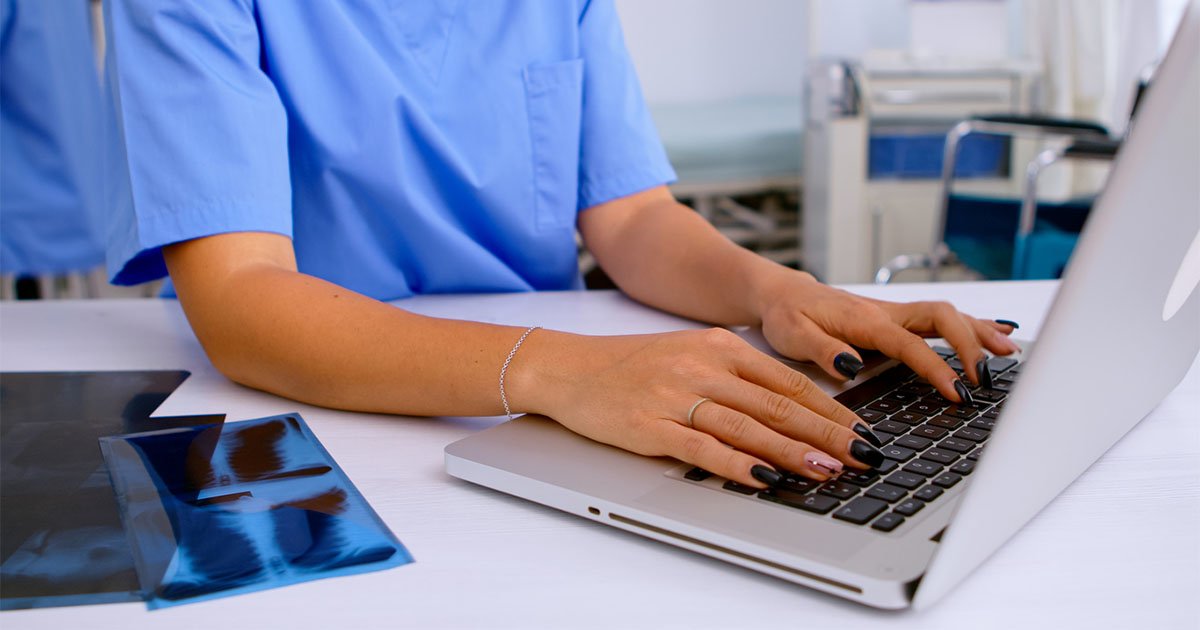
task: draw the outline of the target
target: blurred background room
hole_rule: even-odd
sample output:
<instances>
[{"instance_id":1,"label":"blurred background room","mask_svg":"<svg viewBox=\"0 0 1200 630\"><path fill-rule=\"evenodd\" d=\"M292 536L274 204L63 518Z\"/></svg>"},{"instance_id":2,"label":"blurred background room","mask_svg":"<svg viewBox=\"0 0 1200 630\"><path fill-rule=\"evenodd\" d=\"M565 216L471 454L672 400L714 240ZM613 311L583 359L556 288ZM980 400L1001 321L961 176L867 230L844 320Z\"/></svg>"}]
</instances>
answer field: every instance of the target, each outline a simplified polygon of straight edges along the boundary
<instances>
[{"instance_id":1,"label":"blurred background room","mask_svg":"<svg viewBox=\"0 0 1200 630\"><path fill-rule=\"evenodd\" d=\"M1051 278L1059 276L1136 110L1137 93L1149 82L1183 9L1181 0L616 0L630 50L662 139L679 177L673 192L733 240L833 283L942 280ZM103 164L104 148L116 131L106 126L103 72L104 42L100 3L94 0L1 0L0 5L0 266L2 299L154 296L158 286L112 287L103 269L105 206L116 185ZM583 251L581 268L591 287L611 286Z\"/></svg>"}]
</instances>

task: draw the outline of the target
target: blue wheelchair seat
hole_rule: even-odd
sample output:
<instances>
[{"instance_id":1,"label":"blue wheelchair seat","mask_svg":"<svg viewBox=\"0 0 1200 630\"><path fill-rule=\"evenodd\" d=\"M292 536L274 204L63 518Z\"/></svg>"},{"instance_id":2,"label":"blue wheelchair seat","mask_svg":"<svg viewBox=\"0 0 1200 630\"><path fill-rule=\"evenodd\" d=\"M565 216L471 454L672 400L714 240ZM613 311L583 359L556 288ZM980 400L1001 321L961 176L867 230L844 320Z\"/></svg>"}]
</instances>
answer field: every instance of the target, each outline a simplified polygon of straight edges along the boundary
<instances>
[{"instance_id":1,"label":"blue wheelchair seat","mask_svg":"<svg viewBox=\"0 0 1200 630\"><path fill-rule=\"evenodd\" d=\"M944 242L961 262L990 280L1026 280L1059 278L1064 269L1092 206L1092 198L1074 199L1062 202L1039 202L1034 230L1024 238L1017 237L1021 204L1019 199L995 198L974 195L952 194L948 203Z\"/></svg>"}]
</instances>

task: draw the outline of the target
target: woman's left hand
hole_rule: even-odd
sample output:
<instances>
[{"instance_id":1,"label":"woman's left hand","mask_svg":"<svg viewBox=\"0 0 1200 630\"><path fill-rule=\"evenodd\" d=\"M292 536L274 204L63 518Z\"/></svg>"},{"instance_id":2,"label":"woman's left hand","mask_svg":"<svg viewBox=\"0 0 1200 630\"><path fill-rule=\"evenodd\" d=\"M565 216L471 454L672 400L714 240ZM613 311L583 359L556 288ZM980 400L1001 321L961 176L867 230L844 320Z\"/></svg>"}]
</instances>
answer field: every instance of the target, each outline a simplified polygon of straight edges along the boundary
<instances>
[{"instance_id":1,"label":"woman's left hand","mask_svg":"<svg viewBox=\"0 0 1200 630\"><path fill-rule=\"evenodd\" d=\"M952 401L962 401L957 387L958 375L923 339L929 337L943 337L958 353L966 376L978 385L980 362L987 359L984 349L998 355L1008 355L1020 350L1008 337L1016 327L999 321L978 319L962 313L947 302L921 302L899 303L865 298L822 284L807 273L791 271L772 284L771 299L759 309L764 336L777 352L794 359L813 361L837 379L853 378L862 366L861 358L852 346L876 350L902 361L931 383L941 395Z\"/></svg>"}]
</instances>

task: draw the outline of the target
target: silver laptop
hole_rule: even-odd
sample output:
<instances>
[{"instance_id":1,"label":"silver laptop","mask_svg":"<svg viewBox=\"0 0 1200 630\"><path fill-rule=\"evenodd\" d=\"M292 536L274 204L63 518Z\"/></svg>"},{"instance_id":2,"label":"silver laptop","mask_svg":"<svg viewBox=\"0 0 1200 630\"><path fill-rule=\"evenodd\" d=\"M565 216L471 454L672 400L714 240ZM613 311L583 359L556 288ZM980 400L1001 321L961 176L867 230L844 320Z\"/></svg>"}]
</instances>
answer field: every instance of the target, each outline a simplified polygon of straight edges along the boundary
<instances>
[{"instance_id":1,"label":"silver laptop","mask_svg":"<svg viewBox=\"0 0 1200 630\"><path fill-rule=\"evenodd\" d=\"M837 395L856 410L882 408L874 422L902 422L885 450L895 456L886 473L844 476L830 487L809 487L799 478L791 489L757 493L673 460L641 457L582 438L544 417L524 416L449 445L444 454L449 475L878 608L926 607L939 599L1000 546L1161 401L1184 377L1200 349L1200 104L1200 2L1192 0L1075 251L1034 351L1018 366L996 359L996 386L973 414L887 417L933 396L906 368L890 361L877 365L860 384ZM1121 356L1124 369L1089 369ZM1120 396L1090 397L1094 391L1120 391Z\"/></svg>"}]
</instances>

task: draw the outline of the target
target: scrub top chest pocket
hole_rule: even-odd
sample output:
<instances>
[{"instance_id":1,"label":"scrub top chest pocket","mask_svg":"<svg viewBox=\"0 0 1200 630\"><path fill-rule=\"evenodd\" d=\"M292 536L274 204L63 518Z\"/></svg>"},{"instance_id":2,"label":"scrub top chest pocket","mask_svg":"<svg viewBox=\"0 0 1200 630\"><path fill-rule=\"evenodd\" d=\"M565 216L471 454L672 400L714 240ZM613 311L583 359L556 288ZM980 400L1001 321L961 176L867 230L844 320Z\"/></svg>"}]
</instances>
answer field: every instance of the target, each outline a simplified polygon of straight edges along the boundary
<instances>
[{"instance_id":1,"label":"scrub top chest pocket","mask_svg":"<svg viewBox=\"0 0 1200 630\"><path fill-rule=\"evenodd\" d=\"M573 226L578 208L578 189L584 61L579 59L547 64L533 64L526 67L523 73L529 122L532 156L535 223L538 229L559 228Z\"/></svg>"}]
</instances>

